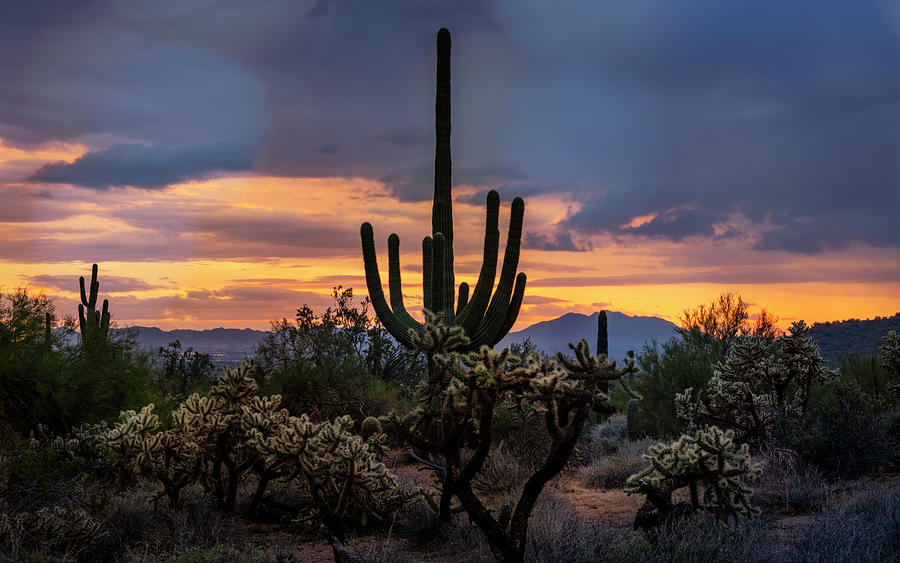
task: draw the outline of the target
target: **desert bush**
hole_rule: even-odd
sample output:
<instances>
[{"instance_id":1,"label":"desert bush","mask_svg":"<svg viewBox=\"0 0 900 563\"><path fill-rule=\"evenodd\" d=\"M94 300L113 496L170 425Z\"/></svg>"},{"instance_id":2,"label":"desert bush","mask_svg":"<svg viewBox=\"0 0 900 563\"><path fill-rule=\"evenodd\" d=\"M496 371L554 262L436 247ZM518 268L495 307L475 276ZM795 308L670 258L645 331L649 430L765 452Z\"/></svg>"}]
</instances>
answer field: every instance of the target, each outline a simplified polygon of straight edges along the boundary
<instances>
[{"instance_id":1,"label":"desert bush","mask_svg":"<svg viewBox=\"0 0 900 563\"><path fill-rule=\"evenodd\" d=\"M834 486L828 482L824 473L818 467L807 464L794 450L782 448L769 448L754 457L754 461L759 462L764 469L755 483L752 498L754 503L768 509L802 514L821 512L834 497Z\"/></svg>"},{"instance_id":2,"label":"desert bush","mask_svg":"<svg viewBox=\"0 0 900 563\"><path fill-rule=\"evenodd\" d=\"M298 309L295 322L281 321L273 322L271 330L259 344L254 361L254 375L263 394L282 396L282 404L292 413L304 412L319 421L347 414L360 418L370 415L381 416L392 410L402 410L409 407L410 390L420 379L427 368L419 355L408 353L394 342L377 322L368 316L368 299L362 301L359 307L354 306L352 289L342 289L339 285L333 292L334 305L318 316L307 304Z\"/></svg>"},{"instance_id":3,"label":"desert bush","mask_svg":"<svg viewBox=\"0 0 900 563\"><path fill-rule=\"evenodd\" d=\"M806 418L801 424L783 423L776 428L776 435L781 442L797 451L805 460L833 476L842 477L857 476L866 471L900 464L900 449L898 445L898 434L891 431L891 414L883 402L866 393L854 382L833 381L825 385L815 387Z\"/></svg>"},{"instance_id":4,"label":"desert bush","mask_svg":"<svg viewBox=\"0 0 900 563\"><path fill-rule=\"evenodd\" d=\"M610 548L601 552L602 557L597 560L621 563L668 563L676 561L687 561L695 563L739 562L743 561L766 562L792 561L772 541L762 520L755 518L727 525L709 515L696 514L687 518L668 522L660 527L652 537L642 536L627 537L624 541L613 536Z\"/></svg>"},{"instance_id":5,"label":"desert bush","mask_svg":"<svg viewBox=\"0 0 900 563\"><path fill-rule=\"evenodd\" d=\"M798 537L798 543L790 557L791 561L828 562L895 561L900 549L900 502L900 493L892 489L876 488L864 492L837 506L818 517L810 527Z\"/></svg>"},{"instance_id":6,"label":"desert bush","mask_svg":"<svg viewBox=\"0 0 900 563\"><path fill-rule=\"evenodd\" d=\"M641 398L638 403L640 409L633 428L629 429L633 437L648 436L662 438L681 434L685 427L685 422L677 416L675 395L690 387L697 388L704 386L712 378L712 365L720 359L721 349L713 338L696 330L685 332L661 345L655 343L648 345L636 356L637 374L629 378L628 383ZM624 412L630 397L627 391L620 387L614 387L610 394L618 410Z\"/></svg>"},{"instance_id":7,"label":"desert bush","mask_svg":"<svg viewBox=\"0 0 900 563\"><path fill-rule=\"evenodd\" d=\"M625 451L621 450L596 459L589 464L578 468L579 477L584 487L599 489L605 489L622 488L626 483L629 477L639 471L646 464L643 455L648 449L642 442L639 450Z\"/></svg>"}]
</instances>

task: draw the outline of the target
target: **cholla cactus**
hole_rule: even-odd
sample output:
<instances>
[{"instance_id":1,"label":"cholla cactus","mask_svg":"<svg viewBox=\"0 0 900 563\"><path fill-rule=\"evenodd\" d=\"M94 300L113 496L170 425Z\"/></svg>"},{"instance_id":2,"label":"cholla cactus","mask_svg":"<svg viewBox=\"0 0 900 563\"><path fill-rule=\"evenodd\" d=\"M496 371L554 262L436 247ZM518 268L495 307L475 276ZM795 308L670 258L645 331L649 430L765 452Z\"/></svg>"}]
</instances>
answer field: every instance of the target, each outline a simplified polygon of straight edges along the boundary
<instances>
[{"instance_id":1,"label":"cholla cactus","mask_svg":"<svg viewBox=\"0 0 900 563\"><path fill-rule=\"evenodd\" d=\"M106 444L123 457L128 468L137 474L151 475L159 479L163 486L163 490L155 499L165 494L173 506L179 504L180 492L184 487L194 482L200 474L202 462L201 450L193 435L187 435L179 431L179 427L164 431L159 431L159 416L153 413L155 405L149 404L137 412L131 410L120 413L120 422L109 431L106 437Z\"/></svg>"},{"instance_id":2,"label":"cholla cactus","mask_svg":"<svg viewBox=\"0 0 900 563\"><path fill-rule=\"evenodd\" d=\"M786 335L774 340L754 335L742 337L734 342L725 360L714 366L714 374L708 383L702 396L703 401L698 403L692 387L675 396L676 406L679 416L700 423L718 424L735 430L737 443L761 443L770 439L775 422L779 417L797 421L805 415L813 382L835 378L835 373L827 368L819 353L817 344L808 335L808 327L801 321L793 324Z\"/></svg>"},{"instance_id":3,"label":"cholla cactus","mask_svg":"<svg viewBox=\"0 0 900 563\"><path fill-rule=\"evenodd\" d=\"M290 479L312 498L312 504L301 516L304 521L322 521L334 534L343 540L344 521L357 516L381 519L418 492L399 490L393 476L378 459L385 449L385 434L377 432L365 440L351 431L354 422L348 417L318 424L311 422L308 416L294 417L280 407L281 397L277 395L265 397L255 395L257 387L245 363L232 370L228 368L209 396L190 395L172 414L172 428L162 431L153 405L146 406L140 412L128 411L121 414L121 422L107 434L106 443L121 452L132 470L159 478L171 503L177 505L180 490L191 483L201 482L225 511L233 511L240 482L251 470L259 479L247 512L252 513L264 499L267 485L275 479Z\"/></svg>"},{"instance_id":4,"label":"cholla cactus","mask_svg":"<svg viewBox=\"0 0 900 563\"><path fill-rule=\"evenodd\" d=\"M442 521L450 518L452 497L457 497L473 522L485 533L497 555L509 560L521 560L524 555L528 519L544 485L562 470L572 453L592 410L605 410L609 399L601 389L601 383L620 380L634 369L630 359L622 369L604 355L592 356L586 340L571 346L575 352L575 362L560 356L559 361L542 360L536 352L521 358L506 349L497 352L486 345L465 354L446 344L458 336L459 327L443 323L440 317L429 316L419 345L432 352L433 369L429 379L419 388L420 406L402 418L392 413L385 421L388 429L402 437L412 446L443 460L444 465L428 462L436 470L442 486L438 511ZM511 400L543 412L545 425L551 441L547 456L524 486L514 510L506 510L496 515L491 513L473 491L471 483L483 466L491 448L493 416L496 406L504 400Z\"/></svg>"},{"instance_id":5,"label":"cholla cactus","mask_svg":"<svg viewBox=\"0 0 900 563\"><path fill-rule=\"evenodd\" d=\"M634 527L646 530L657 527L670 518L702 510L715 514L717 518L726 519L752 515L759 511L749 503L750 490L743 485L742 478L758 476L760 465L750 465L748 444L738 447L734 441L734 432L730 430L724 431L714 426L697 431L694 436L684 435L669 445L660 443L650 447L650 454L643 457L652 463L647 469L628 478L626 492L630 494L640 493L646 495L646 500L635 519ZM672 499L673 492L686 487L690 490L690 502L674 503Z\"/></svg>"}]
</instances>

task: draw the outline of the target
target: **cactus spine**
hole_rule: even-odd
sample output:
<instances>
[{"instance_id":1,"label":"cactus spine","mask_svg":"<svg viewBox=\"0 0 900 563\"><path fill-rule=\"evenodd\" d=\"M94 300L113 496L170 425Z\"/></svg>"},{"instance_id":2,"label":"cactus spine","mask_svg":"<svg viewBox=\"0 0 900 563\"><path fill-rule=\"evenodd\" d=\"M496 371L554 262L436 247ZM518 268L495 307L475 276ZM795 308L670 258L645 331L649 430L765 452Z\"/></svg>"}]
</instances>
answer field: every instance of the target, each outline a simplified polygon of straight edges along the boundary
<instances>
[{"instance_id":1,"label":"cactus spine","mask_svg":"<svg viewBox=\"0 0 900 563\"><path fill-rule=\"evenodd\" d=\"M85 288L85 279L82 275L79 279L81 302L78 307L82 343L97 343L105 341L108 333L110 318L108 310L108 300L104 299L102 305L102 312L96 309L99 290L98 271L98 265L93 263L89 294Z\"/></svg>"},{"instance_id":2,"label":"cactus spine","mask_svg":"<svg viewBox=\"0 0 900 563\"><path fill-rule=\"evenodd\" d=\"M493 346L505 336L516 320L524 292L526 277L524 273L516 274L520 250L524 204L522 198L515 198L512 203L508 237L500 279L494 292L499 247L499 194L492 190L487 197L487 211L482 268L470 299L468 283L460 283L458 300L455 295L451 185L450 120L450 33L443 27L437 34L437 79L435 113L436 138L434 192L432 215L432 235L424 238L422 244L424 309L441 315L446 323L462 327L469 339L466 350L476 349L483 345ZM388 239L388 266L390 306L385 299L377 263L372 225L367 222L361 225L362 246L368 290L377 316L391 335L408 348L413 348L413 336L424 333L424 326L409 315L403 303L399 258L399 237L392 233Z\"/></svg>"}]
</instances>

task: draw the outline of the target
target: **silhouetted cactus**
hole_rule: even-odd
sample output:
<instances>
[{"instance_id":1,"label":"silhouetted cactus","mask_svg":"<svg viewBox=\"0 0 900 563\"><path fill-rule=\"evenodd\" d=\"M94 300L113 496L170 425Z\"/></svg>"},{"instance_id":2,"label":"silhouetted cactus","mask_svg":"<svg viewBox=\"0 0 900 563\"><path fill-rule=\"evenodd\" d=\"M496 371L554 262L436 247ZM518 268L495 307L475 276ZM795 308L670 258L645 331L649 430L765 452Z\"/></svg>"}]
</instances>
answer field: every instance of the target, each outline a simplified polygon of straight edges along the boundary
<instances>
[{"instance_id":1,"label":"silhouetted cactus","mask_svg":"<svg viewBox=\"0 0 900 563\"><path fill-rule=\"evenodd\" d=\"M437 36L436 140L434 191L432 218L432 235L424 238L422 245L424 306L426 310L441 315L446 323L461 326L468 338L465 350L476 349L483 345L493 346L503 338L514 324L520 308L526 281L525 273L516 274L521 241L524 201L516 197L512 203L509 231L503 265L496 289L492 294L497 268L499 241L499 194L492 190L487 197L487 213L482 268L470 300L468 283L460 283L459 297L454 307L455 286L451 186L450 117L450 33L442 27ZM379 319L392 336L408 348L413 348L413 335L423 333L424 326L409 315L403 301L399 260L399 237L392 233L388 239L388 265L390 306L385 299L377 263L372 225L367 222L360 227L367 285L374 309Z\"/></svg>"},{"instance_id":2,"label":"silhouetted cactus","mask_svg":"<svg viewBox=\"0 0 900 563\"><path fill-rule=\"evenodd\" d=\"M637 419L640 411L638 400L634 398L630 398L627 404L626 411L626 434L629 439L634 439L638 437L637 425L638 425Z\"/></svg>"},{"instance_id":3,"label":"silhouetted cactus","mask_svg":"<svg viewBox=\"0 0 900 563\"><path fill-rule=\"evenodd\" d=\"M98 264L93 264L89 293L85 288L85 280L83 276L79 277L81 303L78 307L81 336L84 344L93 344L106 341L110 322L110 315L108 311L108 300L104 298L101 312L96 309L99 291L98 270Z\"/></svg>"}]
</instances>

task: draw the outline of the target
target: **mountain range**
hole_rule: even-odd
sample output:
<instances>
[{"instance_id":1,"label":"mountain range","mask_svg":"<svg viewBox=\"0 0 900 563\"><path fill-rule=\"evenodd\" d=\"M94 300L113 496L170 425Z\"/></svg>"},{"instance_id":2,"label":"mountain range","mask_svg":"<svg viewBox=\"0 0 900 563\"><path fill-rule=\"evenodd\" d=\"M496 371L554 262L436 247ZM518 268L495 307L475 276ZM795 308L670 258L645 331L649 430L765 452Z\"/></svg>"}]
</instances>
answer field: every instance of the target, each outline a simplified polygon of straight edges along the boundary
<instances>
[{"instance_id":1,"label":"mountain range","mask_svg":"<svg viewBox=\"0 0 900 563\"><path fill-rule=\"evenodd\" d=\"M135 326L125 330L133 330L140 346L153 351L176 340L180 341L183 349L192 348L196 351L209 354L215 363L233 363L253 354L257 345L268 332L250 329L219 328L203 330L190 330L184 329L165 331L155 327ZM900 331L900 313L891 317L880 317L870 320L855 320L813 324L809 333L819 344L822 356L834 366L838 364L839 358L851 353L871 354L876 352L883 336L890 330ZM569 313L555 319L539 322L520 331L509 333L498 345L507 346L530 339L539 350L551 355L557 352L569 353L568 344L587 338L592 351L596 352L598 312L591 315ZM630 316L619 312L607 311L610 358L621 360L630 349L637 353L650 341L664 342L674 336L676 325L664 319L648 316ZM67 336L73 342L77 337L77 333Z\"/></svg>"},{"instance_id":2,"label":"mountain range","mask_svg":"<svg viewBox=\"0 0 900 563\"><path fill-rule=\"evenodd\" d=\"M520 331L510 333L497 345L503 347L530 339L542 351L554 356L556 352L570 353L569 343L577 343L583 338L587 339L592 352L596 353L599 312L591 315L569 313L555 319L539 322ZM629 350L640 352L644 344L653 340L662 343L673 337L676 325L659 317L631 316L619 312L607 311L608 331L609 357L613 359L623 359Z\"/></svg>"}]
</instances>

